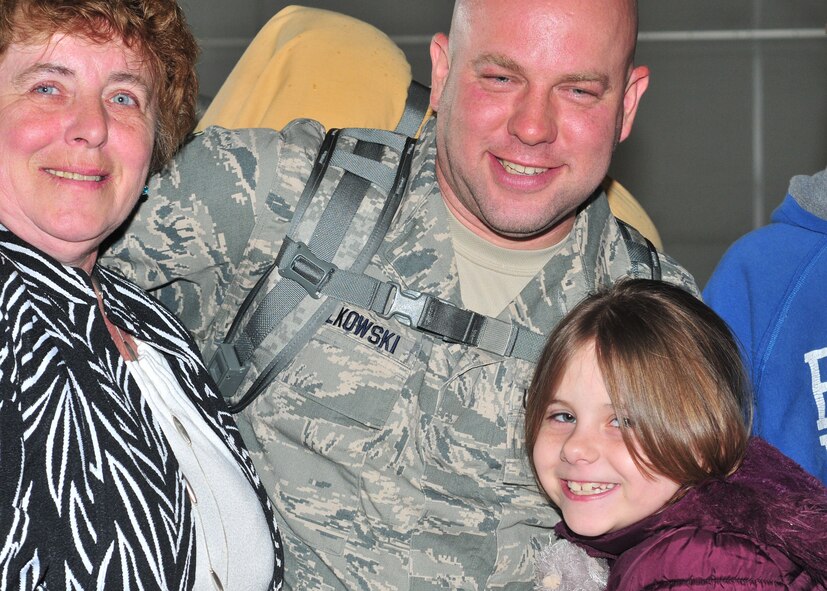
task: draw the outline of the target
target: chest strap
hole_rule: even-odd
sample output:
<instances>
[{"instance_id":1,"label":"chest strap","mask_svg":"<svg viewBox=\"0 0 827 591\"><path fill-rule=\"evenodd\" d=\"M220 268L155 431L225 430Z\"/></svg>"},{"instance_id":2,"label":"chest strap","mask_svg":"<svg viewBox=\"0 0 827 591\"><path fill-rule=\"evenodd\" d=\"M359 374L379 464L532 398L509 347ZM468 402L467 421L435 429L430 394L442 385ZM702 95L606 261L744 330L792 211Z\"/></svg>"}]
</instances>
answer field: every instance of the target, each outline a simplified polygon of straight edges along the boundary
<instances>
[{"instance_id":1,"label":"chest strap","mask_svg":"<svg viewBox=\"0 0 827 591\"><path fill-rule=\"evenodd\" d=\"M463 344L483 349L501 356L512 356L531 361L535 361L544 344L544 336L527 330L512 322L507 322L464 309L433 295L403 288L395 282L385 282L366 275L349 272L316 257L306 245L288 238L284 241L276 260L280 275L298 283L314 298L325 296L371 311L383 318L392 318L409 327L438 337L447 342Z\"/></svg>"}]
</instances>

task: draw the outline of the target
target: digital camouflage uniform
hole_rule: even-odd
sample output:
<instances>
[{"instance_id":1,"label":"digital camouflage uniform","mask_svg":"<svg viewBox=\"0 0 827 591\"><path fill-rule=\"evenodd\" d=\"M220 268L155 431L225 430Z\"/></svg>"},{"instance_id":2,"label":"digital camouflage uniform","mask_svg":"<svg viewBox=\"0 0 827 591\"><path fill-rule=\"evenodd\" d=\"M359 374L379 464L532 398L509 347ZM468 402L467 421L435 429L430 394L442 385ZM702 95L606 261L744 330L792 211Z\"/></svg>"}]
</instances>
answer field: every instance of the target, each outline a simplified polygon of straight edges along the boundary
<instances>
[{"instance_id":1,"label":"digital camouflage uniform","mask_svg":"<svg viewBox=\"0 0 827 591\"><path fill-rule=\"evenodd\" d=\"M271 494L282 524L288 589L532 589L533 551L545 543L558 515L538 492L523 450L524 396L532 375L532 363L448 343L342 303L268 390L243 412L255 435L246 437L261 476ZM149 197L125 235L104 260L146 287L161 286L156 294L189 325L209 360L250 288L276 255L324 133L317 123L298 120L281 131L209 129L185 147L162 178L152 179ZM384 241L366 273L462 305L446 211L435 177L435 126L430 122L420 140L407 193ZM560 250L500 316L546 334L587 292L629 273L630 261L603 193L578 214L573 230ZM667 257L662 255L663 277L697 292L692 276ZM273 354L264 342L241 391Z\"/></svg>"}]
</instances>

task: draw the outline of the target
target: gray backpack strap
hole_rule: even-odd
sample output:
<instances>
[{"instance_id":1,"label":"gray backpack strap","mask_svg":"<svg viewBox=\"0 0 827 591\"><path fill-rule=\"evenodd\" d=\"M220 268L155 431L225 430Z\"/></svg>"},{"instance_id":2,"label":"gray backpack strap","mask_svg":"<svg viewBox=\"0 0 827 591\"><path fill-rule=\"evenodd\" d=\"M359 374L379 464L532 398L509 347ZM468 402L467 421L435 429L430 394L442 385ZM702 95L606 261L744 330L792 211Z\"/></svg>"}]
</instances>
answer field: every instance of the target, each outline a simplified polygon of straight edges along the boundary
<instances>
[{"instance_id":1,"label":"gray backpack strap","mask_svg":"<svg viewBox=\"0 0 827 591\"><path fill-rule=\"evenodd\" d=\"M399 134L410 137L417 137L418 132L426 116L430 103L430 88L414 80L412 80L408 90L407 98L404 111L395 130Z\"/></svg>"},{"instance_id":2,"label":"gray backpack strap","mask_svg":"<svg viewBox=\"0 0 827 591\"><path fill-rule=\"evenodd\" d=\"M384 282L374 278L340 269L316 257L307 245L286 238L277 259L279 273L300 283L314 299L323 296L370 310L384 318L392 318L412 328L438 337L445 341L476 347L503 356L511 356L534 362L539 356L545 343L546 337L513 323L482 315L459 307L432 295L405 289L393 282ZM661 270L659 254L653 244L633 227L617 219L621 234L630 257L633 276L661 280Z\"/></svg>"},{"instance_id":3,"label":"gray backpack strap","mask_svg":"<svg viewBox=\"0 0 827 591\"><path fill-rule=\"evenodd\" d=\"M511 322L504 321L461 308L432 295L412 290L406 290L396 283L382 281L366 275L341 269L315 256L311 248L288 237L283 243L276 262L280 274L302 285L313 298L325 297L369 310L384 318L392 318L414 329L438 337L447 342L459 343L478 348L503 356L515 357L533 362L537 360L544 346L546 337ZM630 225L617 220L626 247L630 255L633 276L661 280L661 270L659 254L651 242Z\"/></svg>"},{"instance_id":4,"label":"gray backpack strap","mask_svg":"<svg viewBox=\"0 0 827 591\"><path fill-rule=\"evenodd\" d=\"M358 234L365 237L358 254L349 259L349 272L361 273L374 255L386 233L404 193L409 174L415 141L389 131L355 129L351 130L331 130L323 143L294 214L285 242L291 242L296 236L309 234L307 256L297 258L293 265L301 271L304 260L332 261L349 232L371 184L382 194L384 201L371 221L374 228L360 226ZM284 273L276 261L248 295L227 335L210 362L209 368L224 397L232 398L248 372L254 354L265 338L302 305L309 292L301 273ZM303 316L290 319L298 327L247 391L230 409L236 413L250 403L289 362L330 314L337 302L325 300L303 306ZM274 269L278 269L280 275L293 281L278 281L257 306L242 329L239 323ZM325 175L336 175L343 171L329 199L317 192ZM385 147L399 153L399 163L395 172L380 162ZM311 206L323 208L320 217L307 228L303 224ZM343 137L356 144L353 150L336 149Z\"/></svg>"},{"instance_id":5,"label":"gray backpack strap","mask_svg":"<svg viewBox=\"0 0 827 591\"><path fill-rule=\"evenodd\" d=\"M662 274L659 254L654 245L634 227L619 219L615 218L632 264L632 277L637 278L646 278L656 280L661 280Z\"/></svg>"},{"instance_id":6,"label":"gray backpack strap","mask_svg":"<svg viewBox=\"0 0 827 591\"><path fill-rule=\"evenodd\" d=\"M378 130L348 130L344 136L358 139L353 153L331 150L330 165L337 166L345 171L316 225L308 244L308 250L318 260L331 261L350 228L371 183L379 187L387 198L369 238L350 269L356 272L364 270L384 237L403 194L413 150L413 140L404 145L398 136ZM303 283L301 274L286 274L279 269L280 275L295 280L291 282L280 282L260 305L234 344L241 358L249 359L263 340L299 303L309 292ZM313 190L306 190L299 202L285 241L295 236L308 208L316 195L314 183L307 183ZM389 169L378 162L383 144L403 151L403 161L394 179ZM370 229L360 228L363 233ZM338 137L341 132L332 132Z\"/></svg>"}]
</instances>

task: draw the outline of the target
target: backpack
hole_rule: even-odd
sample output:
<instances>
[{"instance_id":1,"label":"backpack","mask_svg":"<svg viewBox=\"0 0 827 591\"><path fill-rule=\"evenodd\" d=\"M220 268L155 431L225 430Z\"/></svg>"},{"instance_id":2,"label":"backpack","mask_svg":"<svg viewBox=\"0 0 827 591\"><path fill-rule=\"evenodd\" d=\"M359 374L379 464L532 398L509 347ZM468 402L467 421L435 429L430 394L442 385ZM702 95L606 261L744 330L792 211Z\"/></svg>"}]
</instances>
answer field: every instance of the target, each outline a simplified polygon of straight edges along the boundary
<instances>
[{"instance_id":1,"label":"backpack","mask_svg":"<svg viewBox=\"0 0 827 591\"><path fill-rule=\"evenodd\" d=\"M245 298L226 335L207 366L233 413L240 412L261 394L342 302L363 308L449 342L472 346L500 355L536 361L545 343L546 336L509 322L461 308L434 295L404 289L396 283L378 280L363 273L385 237L407 187L417 135L428 108L429 89L413 80L402 117L394 131L359 128L327 131L276 259ZM632 263L633 276L661 279L659 255L651 242L627 223L617 220ZM242 396L236 394L250 368L254 354L268 335L277 330L281 346ZM257 296L274 270L283 278L262 299ZM360 219L357 231L350 231L357 212L371 212L371 220ZM243 328L240 323L257 299L261 300ZM395 172L381 162L390 154L396 163ZM368 207L362 206L366 198L376 201ZM319 190L323 185L333 190Z\"/></svg>"}]
</instances>

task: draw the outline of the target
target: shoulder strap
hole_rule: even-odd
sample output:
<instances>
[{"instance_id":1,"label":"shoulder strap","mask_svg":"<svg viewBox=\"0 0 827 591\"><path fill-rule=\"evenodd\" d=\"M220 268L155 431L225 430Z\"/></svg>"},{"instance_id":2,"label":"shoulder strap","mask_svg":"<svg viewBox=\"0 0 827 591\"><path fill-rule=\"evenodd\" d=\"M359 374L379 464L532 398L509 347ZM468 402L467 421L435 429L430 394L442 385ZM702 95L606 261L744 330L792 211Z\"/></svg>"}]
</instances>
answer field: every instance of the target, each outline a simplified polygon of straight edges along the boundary
<instances>
[{"instance_id":1,"label":"shoulder strap","mask_svg":"<svg viewBox=\"0 0 827 591\"><path fill-rule=\"evenodd\" d=\"M290 265L280 264L281 254L251 290L237 313L227 334L209 362L208 368L225 398L232 399L248 373L254 354L265 338L288 318L295 329L280 340L281 347L244 396L230 407L236 413L252 401L308 341L333 310L337 302L326 298L318 302L306 302L308 294L319 300L321 293L314 287L320 280L318 263L322 263L322 276L333 269L332 263L346 238L354 238L345 250L348 254L342 257L350 273L361 274L383 240L405 191L409 175L416 135L427 113L430 89L412 80L404 111L395 132L373 129L332 130L326 135L297 206L282 248L296 241L306 249L290 261ZM372 185L382 199L363 208L373 212L367 221L360 220L357 232L348 232ZM280 281L261 299L260 293L275 268L282 277L292 281ZM395 171L382 163L383 152L388 149L398 154L398 164ZM330 195L321 195L319 189L325 179L335 187ZM241 323L255 301L262 300L242 328ZM343 137L352 150L341 148ZM353 256L354 241L358 243L358 253Z\"/></svg>"},{"instance_id":2,"label":"shoulder strap","mask_svg":"<svg viewBox=\"0 0 827 591\"><path fill-rule=\"evenodd\" d=\"M410 137L418 137L419 131L427 115L430 102L430 88L412 79L408 92L404 110L396 129L396 133Z\"/></svg>"},{"instance_id":3,"label":"shoulder strap","mask_svg":"<svg viewBox=\"0 0 827 591\"><path fill-rule=\"evenodd\" d=\"M615 218L632 264L632 277L637 278L647 278L655 280L662 280L662 275L659 253L653 244L634 227L619 219Z\"/></svg>"},{"instance_id":4,"label":"shoulder strap","mask_svg":"<svg viewBox=\"0 0 827 591\"><path fill-rule=\"evenodd\" d=\"M282 339L283 345L245 394L229 409L235 413L250 403L289 362L332 312L336 302L328 299L319 300L319 295L313 287L319 280L314 262L334 260L347 236L358 243L358 250L343 257L351 273L361 273L374 255L386 233L404 193L409 174L415 140L388 131L354 129L330 131L324 139L281 248L295 240L301 240L307 249L294 259L289 270L280 265L281 254L246 297L225 338L210 361L209 369L225 398L233 398L248 371L257 348L291 314L290 325L294 330ZM358 227L358 233L349 231L372 185L383 199L379 204L368 203L372 218ZM274 270L289 281L280 280L261 300L242 328L240 324ZM380 162L386 147L399 155L399 163L395 172ZM318 190L332 180L336 184L332 192ZM322 276L335 266L325 261ZM345 139L353 150L341 146Z\"/></svg>"}]
</instances>

